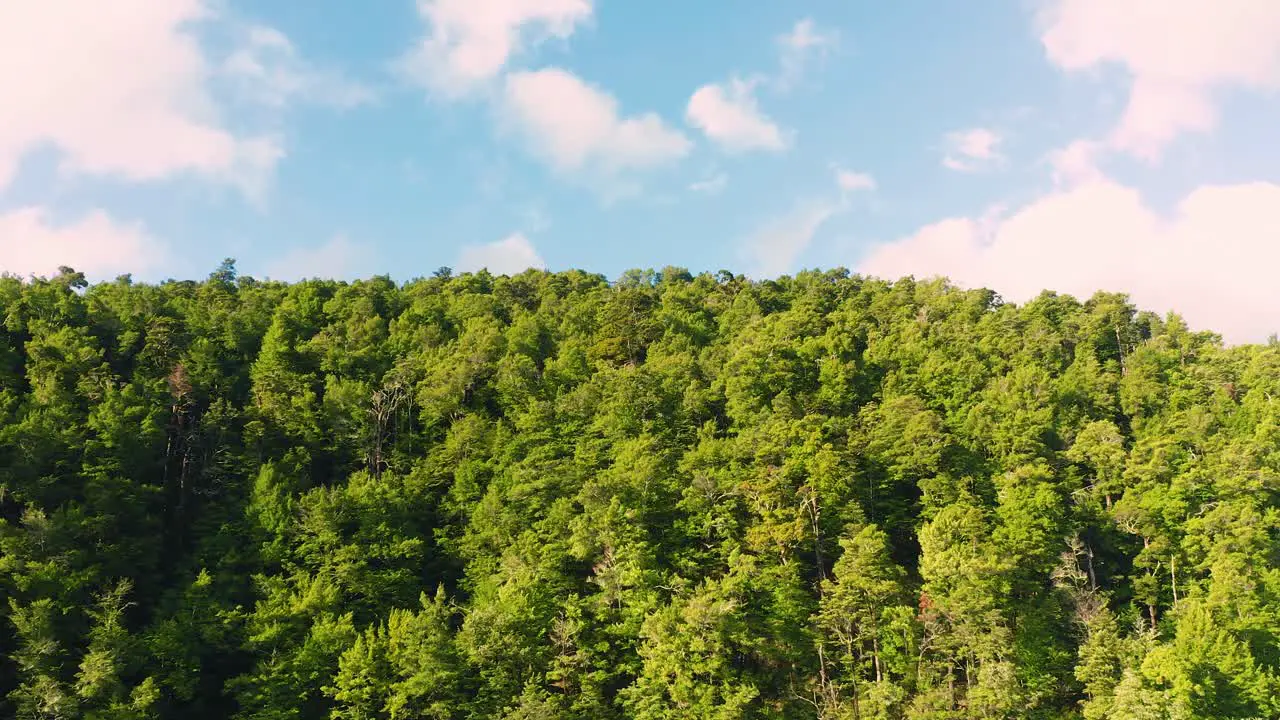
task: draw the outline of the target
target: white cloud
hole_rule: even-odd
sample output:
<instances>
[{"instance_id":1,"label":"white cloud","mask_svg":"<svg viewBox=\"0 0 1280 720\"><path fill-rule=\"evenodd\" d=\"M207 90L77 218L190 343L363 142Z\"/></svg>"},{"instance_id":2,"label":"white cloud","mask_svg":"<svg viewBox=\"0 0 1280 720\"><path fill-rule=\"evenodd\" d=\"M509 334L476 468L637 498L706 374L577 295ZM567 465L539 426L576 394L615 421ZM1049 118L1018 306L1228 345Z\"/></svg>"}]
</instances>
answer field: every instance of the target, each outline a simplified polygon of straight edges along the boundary
<instances>
[{"instance_id":1,"label":"white cloud","mask_svg":"<svg viewBox=\"0 0 1280 720\"><path fill-rule=\"evenodd\" d=\"M691 142L680 132L669 127L654 113L625 117L620 115L617 101L604 91L561 69L551 68L537 71L511 73L506 80L503 104L504 120L526 137L531 151L562 172L590 171L607 175L627 170L647 169L667 164L684 157L691 148Z\"/></svg>"},{"instance_id":2,"label":"white cloud","mask_svg":"<svg viewBox=\"0 0 1280 720\"><path fill-rule=\"evenodd\" d=\"M460 251L456 269L462 272L475 272L485 268L496 275L514 275L531 268L543 269L547 266L530 241L522 234L516 233L501 240L486 244L464 246Z\"/></svg>"},{"instance_id":3,"label":"white cloud","mask_svg":"<svg viewBox=\"0 0 1280 720\"><path fill-rule=\"evenodd\" d=\"M693 182L689 185L689 189L694 192L702 193L712 195L718 194L724 190L727 185L728 179L726 173L720 172L698 181Z\"/></svg>"},{"instance_id":4,"label":"white cloud","mask_svg":"<svg viewBox=\"0 0 1280 720\"><path fill-rule=\"evenodd\" d=\"M1097 163L1102 150L1100 143L1090 140L1076 140L1064 147L1051 151L1046 157L1053 170L1053 181L1059 187L1068 187L1101 180L1103 176L1097 167Z\"/></svg>"},{"instance_id":5,"label":"white cloud","mask_svg":"<svg viewBox=\"0 0 1280 720\"><path fill-rule=\"evenodd\" d=\"M268 265L265 274L272 279L292 282L314 278L351 280L371 275L370 253L371 248L355 244L343 235L336 235L318 247L294 248Z\"/></svg>"},{"instance_id":6,"label":"white cloud","mask_svg":"<svg viewBox=\"0 0 1280 720\"><path fill-rule=\"evenodd\" d=\"M760 111L754 95L754 82L734 78L727 85L715 84L704 85L693 93L687 105L686 118L690 125L702 131L708 139L732 153L760 150L778 151L786 149L791 141L788 135Z\"/></svg>"},{"instance_id":7,"label":"white cloud","mask_svg":"<svg viewBox=\"0 0 1280 720\"><path fill-rule=\"evenodd\" d=\"M1271 0L1129 0L1052 0L1040 11L1041 40L1049 60L1066 71L1086 71L1113 64L1126 70L1131 82L1127 106L1109 141L1112 147L1149 160L1157 159L1166 145L1183 132L1213 130L1218 114L1212 91L1223 86L1272 91L1280 87L1280 4Z\"/></svg>"},{"instance_id":8,"label":"white cloud","mask_svg":"<svg viewBox=\"0 0 1280 720\"><path fill-rule=\"evenodd\" d=\"M997 133L987 128L973 128L948 133L945 139L947 148L943 161L944 167L961 172L975 172L993 167L1004 160L998 148L1003 138Z\"/></svg>"},{"instance_id":9,"label":"white cloud","mask_svg":"<svg viewBox=\"0 0 1280 720\"><path fill-rule=\"evenodd\" d=\"M837 167L835 171L836 184L843 193L850 193L860 191L874 190L878 187L874 177L866 173L856 172Z\"/></svg>"},{"instance_id":10,"label":"white cloud","mask_svg":"<svg viewBox=\"0 0 1280 720\"><path fill-rule=\"evenodd\" d=\"M862 272L889 277L945 275L963 285L992 287L1010 300L1022 303L1047 288L1085 298L1100 290L1126 292L1140 308L1181 313L1193 327L1221 332L1228 342L1259 341L1280 329L1280 287L1270 275L1280 260L1280 184L1260 183L1200 187L1185 196L1171 213L1150 208L1138 191L1107 178L1098 165L1113 150L1155 162L1170 143L1184 133L1213 131L1218 119L1217 91L1229 88L1263 91L1280 89L1280 4L1264 0L1182 0L1114 2L1107 0L1046 0L1039 17L1042 44L1051 63L1068 72L1096 72L1113 67L1124 72L1129 86L1126 104L1116 127L1101 140L1078 140L1047 154L1057 190L1010 213L998 211L981 218L949 218L872 251L859 265ZM982 166L969 160L999 159L998 140L956 134L949 158L959 170Z\"/></svg>"},{"instance_id":11,"label":"white cloud","mask_svg":"<svg viewBox=\"0 0 1280 720\"><path fill-rule=\"evenodd\" d=\"M1280 329L1280 283L1274 282L1274 268L1280 265L1280 186L1266 183L1201 187L1183 199L1174 214L1165 218L1145 204L1137 191L1100 178L1037 200L1007 217L982 219L953 218L925 227L914 235L876 248L859 265L860 272L885 277L943 275L963 285L991 287L1013 302L1025 302L1046 288L1085 298L1099 290L1127 292L1139 307L1160 312L1177 311L1194 327L1222 333L1229 342L1260 341Z\"/></svg>"},{"instance_id":12,"label":"white cloud","mask_svg":"<svg viewBox=\"0 0 1280 720\"><path fill-rule=\"evenodd\" d=\"M781 73L775 83L782 89L787 89L800 78L811 56L824 53L834 47L838 42L838 36L834 31L826 32L819 29L809 17L796 22L792 29L776 39L780 52Z\"/></svg>"},{"instance_id":13,"label":"white cloud","mask_svg":"<svg viewBox=\"0 0 1280 720\"><path fill-rule=\"evenodd\" d=\"M314 67L299 56L296 48L287 36L275 29L258 24L246 28L241 44L223 63L223 71L237 82L243 94L252 102L273 108L280 109L297 100L343 108L352 107L371 102L375 96L372 90L333 71Z\"/></svg>"},{"instance_id":14,"label":"white cloud","mask_svg":"<svg viewBox=\"0 0 1280 720\"><path fill-rule=\"evenodd\" d=\"M22 276L32 275L47 276L57 275L58 266L70 266L94 280L106 279L124 273L145 274L156 270L168 260L168 253L165 246L150 236L139 223L119 223L100 210L93 211L76 222L64 224L51 224L47 211L39 207L30 207L0 214L0 271Z\"/></svg>"},{"instance_id":15,"label":"white cloud","mask_svg":"<svg viewBox=\"0 0 1280 720\"><path fill-rule=\"evenodd\" d=\"M0 97L4 98L3 120L0 124L0 191L12 181L25 154L50 145L60 152L61 170L72 173L115 176L134 181L155 180L189 172L248 188L262 185L283 152L271 137L241 137L221 124L218 107L206 85L212 70L192 30L192 25L215 18L204 0L120 0L113 2L81 2L74 0L0 3Z\"/></svg>"},{"instance_id":16,"label":"white cloud","mask_svg":"<svg viewBox=\"0 0 1280 720\"><path fill-rule=\"evenodd\" d=\"M730 154L761 150L777 152L785 150L793 143L794 131L783 129L760 109L755 92L761 84L777 93L786 93L801 78L808 62L816 55L821 55L836 45L838 37L835 33L820 30L811 18L796 21L791 30L774 39L779 51L780 69L776 75L756 74L746 79L735 77L724 83L708 83L695 90L687 104L685 118L687 124L701 131L711 141Z\"/></svg>"},{"instance_id":17,"label":"white cloud","mask_svg":"<svg viewBox=\"0 0 1280 720\"><path fill-rule=\"evenodd\" d=\"M401 60L401 67L415 82L446 97L455 98L472 91L499 76L507 66L512 57L528 47L550 39L565 39L592 16L592 0L418 0L418 12L427 26L427 34L410 53Z\"/></svg>"}]
</instances>

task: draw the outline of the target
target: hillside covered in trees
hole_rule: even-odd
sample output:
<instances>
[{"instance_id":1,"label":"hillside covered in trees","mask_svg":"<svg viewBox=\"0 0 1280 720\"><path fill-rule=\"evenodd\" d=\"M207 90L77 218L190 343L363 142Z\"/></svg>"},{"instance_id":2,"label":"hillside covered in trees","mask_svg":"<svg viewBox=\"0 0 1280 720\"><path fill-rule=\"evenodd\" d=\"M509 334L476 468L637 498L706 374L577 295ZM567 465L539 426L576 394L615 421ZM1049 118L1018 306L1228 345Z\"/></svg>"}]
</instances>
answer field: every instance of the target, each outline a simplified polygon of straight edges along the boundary
<instances>
[{"instance_id":1,"label":"hillside covered in trees","mask_svg":"<svg viewBox=\"0 0 1280 720\"><path fill-rule=\"evenodd\" d=\"M398 286L388 279L287 284L238 277L230 261L202 282L92 284L70 269L49 280L0 277L0 716L25 718L658 719L709 718L1109 718L1280 718L1280 344L1224 348L1218 337L1131 307L1123 296L1100 294L1084 302L1049 293L1017 308L987 290L961 291L941 281L881 281L832 270L756 283L730 273L630 272L614 283L587 272L437 275Z\"/></svg>"}]
</instances>

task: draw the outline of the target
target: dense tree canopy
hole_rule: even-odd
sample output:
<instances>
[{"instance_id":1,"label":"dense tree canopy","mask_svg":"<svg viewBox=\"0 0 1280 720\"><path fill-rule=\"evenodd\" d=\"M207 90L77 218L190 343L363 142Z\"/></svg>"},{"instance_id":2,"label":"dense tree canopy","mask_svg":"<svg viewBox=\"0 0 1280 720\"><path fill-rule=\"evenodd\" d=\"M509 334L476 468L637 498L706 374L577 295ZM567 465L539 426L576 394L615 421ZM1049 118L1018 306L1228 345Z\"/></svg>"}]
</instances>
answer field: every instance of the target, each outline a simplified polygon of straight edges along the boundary
<instances>
[{"instance_id":1,"label":"dense tree canopy","mask_svg":"<svg viewBox=\"0 0 1280 720\"><path fill-rule=\"evenodd\" d=\"M832 270L756 283L728 272L631 271L615 282L585 272L457 275L446 269L400 286L383 277L357 282L257 282L226 263L204 281L90 283L70 268L50 280L0 277L0 677L0 716L25 718L660 719L697 718L1110 718L1280 718L1280 344L1224 347L1218 337L1136 309L1121 295L1100 294L1084 302L1047 292L1022 307L939 281L879 281Z\"/></svg>"}]
</instances>

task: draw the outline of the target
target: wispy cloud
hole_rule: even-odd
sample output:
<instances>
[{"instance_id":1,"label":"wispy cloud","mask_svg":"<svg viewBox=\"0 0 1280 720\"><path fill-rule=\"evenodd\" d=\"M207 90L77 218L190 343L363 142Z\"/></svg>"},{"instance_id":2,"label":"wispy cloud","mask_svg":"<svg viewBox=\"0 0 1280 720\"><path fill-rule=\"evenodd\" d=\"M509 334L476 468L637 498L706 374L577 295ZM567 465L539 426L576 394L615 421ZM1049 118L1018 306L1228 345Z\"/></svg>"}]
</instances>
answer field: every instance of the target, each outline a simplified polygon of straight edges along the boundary
<instances>
[{"instance_id":1,"label":"wispy cloud","mask_svg":"<svg viewBox=\"0 0 1280 720\"><path fill-rule=\"evenodd\" d=\"M223 63L222 70L236 85L244 97L252 102L279 109L297 101L343 108L358 106L373 101L376 95L371 88L348 78L335 71L317 67L303 59L290 39L276 29L260 25L252 25L244 30L239 44Z\"/></svg>"},{"instance_id":2,"label":"wispy cloud","mask_svg":"<svg viewBox=\"0 0 1280 720\"><path fill-rule=\"evenodd\" d=\"M842 192L846 194L861 191L875 190L877 186L875 179L870 174L848 170L837 166L834 169L837 185Z\"/></svg>"},{"instance_id":3,"label":"wispy cloud","mask_svg":"<svg viewBox=\"0 0 1280 720\"><path fill-rule=\"evenodd\" d=\"M1002 163L1004 158L999 149L1003 139L999 133L987 128L972 128L948 133L945 139L946 150L942 164L949 169L960 172L976 172L993 168Z\"/></svg>"},{"instance_id":4,"label":"wispy cloud","mask_svg":"<svg viewBox=\"0 0 1280 720\"><path fill-rule=\"evenodd\" d=\"M728 178L726 174L722 172L717 172L703 179L694 182L689 185L689 189L694 192L712 195L718 194L724 190L728 182Z\"/></svg>"},{"instance_id":5,"label":"wispy cloud","mask_svg":"<svg viewBox=\"0 0 1280 720\"><path fill-rule=\"evenodd\" d=\"M268 277L278 280L294 281L317 278L357 279L374 273L372 247L354 243L342 235L335 235L319 246L294 248L268 264L265 272Z\"/></svg>"},{"instance_id":6,"label":"wispy cloud","mask_svg":"<svg viewBox=\"0 0 1280 720\"><path fill-rule=\"evenodd\" d=\"M819 197L800 201L788 212L767 222L747 240L742 249L742 254L752 274L761 277L775 277L793 270L798 259L812 244L817 232L832 218L851 208L850 197L851 193L875 190L876 183L870 175L849 171L837 166L833 168L833 178L837 197Z\"/></svg>"},{"instance_id":7,"label":"wispy cloud","mask_svg":"<svg viewBox=\"0 0 1280 720\"><path fill-rule=\"evenodd\" d=\"M528 238L519 232L497 241L485 244L464 246L460 251L457 263L457 269L463 272L473 272L485 269L492 273L502 275L514 275L531 268L542 269L547 266Z\"/></svg>"},{"instance_id":8,"label":"wispy cloud","mask_svg":"<svg viewBox=\"0 0 1280 720\"><path fill-rule=\"evenodd\" d=\"M821 58L837 46L839 39L838 32L821 29L810 17L797 21L790 31L776 38L776 43L779 49L780 70L773 83L781 90L788 90L802 78L808 66L814 58Z\"/></svg>"}]
</instances>

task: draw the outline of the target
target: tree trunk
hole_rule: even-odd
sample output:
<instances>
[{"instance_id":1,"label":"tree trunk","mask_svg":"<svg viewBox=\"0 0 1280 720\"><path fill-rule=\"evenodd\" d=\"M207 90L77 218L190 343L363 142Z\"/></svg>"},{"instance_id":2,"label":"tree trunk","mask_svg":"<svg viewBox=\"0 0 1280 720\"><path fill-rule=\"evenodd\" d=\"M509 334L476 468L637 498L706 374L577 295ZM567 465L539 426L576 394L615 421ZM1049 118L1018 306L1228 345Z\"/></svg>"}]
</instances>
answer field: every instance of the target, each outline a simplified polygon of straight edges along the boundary
<instances>
[{"instance_id":1,"label":"tree trunk","mask_svg":"<svg viewBox=\"0 0 1280 720\"><path fill-rule=\"evenodd\" d=\"M1097 590L1097 584L1093 563L1093 559L1094 555L1091 548L1087 544L1085 545L1087 564L1087 572L1090 583L1091 590Z\"/></svg>"},{"instance_id":2,"label":"tree trunk","mask_svg":"<svg viewBox=\"0 0 1280 720\"><path fill-rule=\"evenodd\" d=\"M1123 343L1122 343L1119 326L1114 326L1114 331L1117 342L1117 348L1120 367L1122 375L1126 374Z\"/></svg>"},{"instance_id":3,"label":"tree trunk","mask_svg":"<svg viewBox=\"0 0 1280 720\"><path fill-rule=\"evenodd\" d=\"M881 661L879 656L878 643L878 633L872 637L873 651L873 663L875 671L875 679L877 683L881 683L883 679Z\"/></svg>"}]
</instances>

